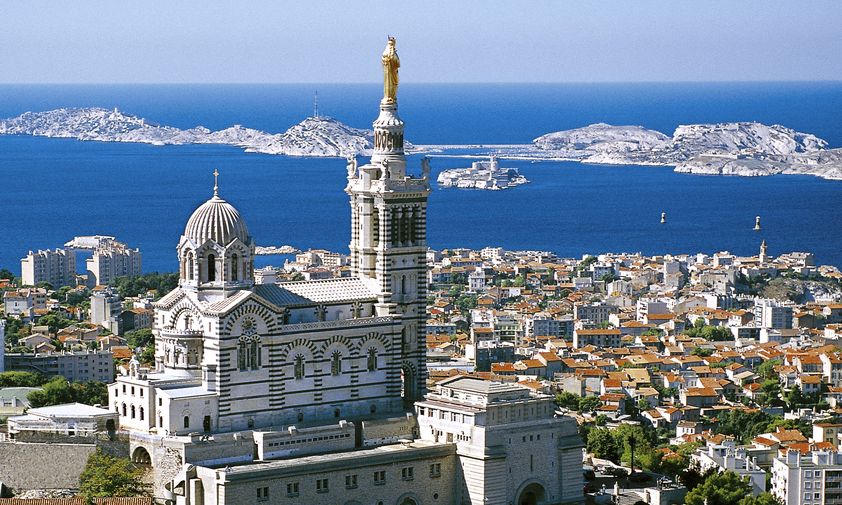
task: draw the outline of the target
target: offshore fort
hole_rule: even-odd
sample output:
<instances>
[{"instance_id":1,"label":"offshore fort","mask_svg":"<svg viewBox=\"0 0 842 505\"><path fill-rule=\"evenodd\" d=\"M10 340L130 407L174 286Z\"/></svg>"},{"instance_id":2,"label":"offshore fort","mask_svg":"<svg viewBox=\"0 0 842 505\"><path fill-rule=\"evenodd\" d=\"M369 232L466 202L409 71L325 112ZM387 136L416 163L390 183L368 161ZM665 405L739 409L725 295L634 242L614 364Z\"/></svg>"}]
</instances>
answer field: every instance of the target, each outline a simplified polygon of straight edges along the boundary
<instances>
[{"instance_id":1,"label":"offshore fort","mask_svg":"<svg viewBox=\"0 0 842 505\"><path fill-rule=\"evenodd\" d=\"M521 175L516 168L500 168L497 156L492 156L489 160L473 162L471 168L459 168L443 170L438 176L437 181L441 187L449 188L470 189L501 190L515 187L529 182L525 177Z\"/></svg>"}]
</instances>

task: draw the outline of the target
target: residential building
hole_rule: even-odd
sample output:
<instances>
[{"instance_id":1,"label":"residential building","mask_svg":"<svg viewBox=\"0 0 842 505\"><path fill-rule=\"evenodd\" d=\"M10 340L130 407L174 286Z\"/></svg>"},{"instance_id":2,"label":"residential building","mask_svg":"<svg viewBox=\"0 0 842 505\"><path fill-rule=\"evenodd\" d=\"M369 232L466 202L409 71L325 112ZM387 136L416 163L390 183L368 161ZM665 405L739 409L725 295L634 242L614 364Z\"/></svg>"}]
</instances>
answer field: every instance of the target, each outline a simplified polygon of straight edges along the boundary
<instances>
[{"instance_id":1,"label":"residential building","mask_svg":"<svg viewBox=\"0 0 842 505\"><path fill-rule=\"evenodd\" d=\"M718 472L732 472L745 479L750 483L752 495L756 496L766 491L766 473L747 452L745 448L737 446L734 440L728 439L719 444L710 443L700 448L690 456L697 464L703 474L712 469Z\"/></svg>"},{"instance_id":2,"label":"residential building","mask_svg":"<svg viewBox=\"0 0 842 505\"><path fill-rule=\"evenodd\" d=\"M574 319L577 320L588 321L595 325L599 325L608 323L610 315L617 310L616 308L606 304L598 303L576 303L574 306Z\"/></svg>"},{"instance_id":3,"label":"residential building","mask_svg":"<svg viewBox=\"0 0 842 505\"><path fill-rule=\"evenodd\" d=\"M573 348L581 348L590 345L598 347L619 347L621 342L621 333L619 329L575 329L573 339Z\"/></svg>"},{"instance_id":4,"label":"residential building","mask_svg":"<svg viewBox=\"0 0 842 505\"><path fill-rule=\"evenodd\" d=\"M793 309L791 305L786 305L774 299L761 299L759 298L755 300L754 312L755 314L755 326L762 328L781 329L791 329L793 326Z\"/></svg>"},{"instance_id":5,"label":"residential building","mask_svg":"<svg viewBox=\"0 0 842 505\"><path fill-rule=\"evenodd\" d=\"M83 382L94 381L109 383L114 380L114 365L111 351L64 351L60 352L28 354L14 353L7 353L5 357L5 370L31 371L40 373L46 376L60 375L71 381Z\"/></svg>"},{"instance_id":6,"label":"residential building","mask_svg":"<svg viewBox=\"0 0 842 505\"><path fill-rule=\"evenodd\" d=\"M90 321L94 324L100 325L117 335L122 334L122 327L120 317L122 310L122 303L119 296L115 291L108 287L98 286L92 292L90 299Z\"/></svg>"},{"instance_id":7,"label":"residential building","mask_svg":"<svg viewBox=\"0 0 842 505\"><path fill-rule=\"evenodd\" d=\"M40 250L36 252L30 251L26 257L21 259L21 276L22 284L28 286L35 286L42 282L48 283L55 289L64 286L76 286L76 261L75 252L71 249L58 249L52 250Z\"/></svg>"},{"instance_id":8,"label":"residential building","mask_svg":"<svg viewBox=\"0 0 842 505\"><path fill-rule=\"evenodd\" d=\"M134 276L142 274L142 255L139 249L131 249L125 244L116 240L112 237L100 237L91 257L86 260L86 266L88 273L88 285L92 287L99 285L105 286L113 284L118 276Z\"/></svg>"},{"instance_id":9,"label":"residential building","mask_svg":"<svg viewBox=\"0 0 842 505\"><path fill-rule=\"evenodd\" d=\"M775 458L772 465L771 492L783 505L837 505L842 504L842 453L824 450L820 451L812 451L803 456L799 451L790 449L785 456Z\"/></svg>"}]
</instances>

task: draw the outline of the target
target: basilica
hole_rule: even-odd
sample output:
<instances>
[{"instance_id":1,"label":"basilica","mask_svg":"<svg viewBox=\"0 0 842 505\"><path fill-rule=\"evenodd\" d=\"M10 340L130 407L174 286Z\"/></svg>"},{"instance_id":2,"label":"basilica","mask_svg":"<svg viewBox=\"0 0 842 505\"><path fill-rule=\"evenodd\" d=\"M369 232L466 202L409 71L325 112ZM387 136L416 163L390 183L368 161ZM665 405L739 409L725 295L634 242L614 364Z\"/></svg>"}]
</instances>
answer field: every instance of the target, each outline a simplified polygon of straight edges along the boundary
<instances>
[{"instance_id":1,"label":"basilica","mask_svg":"<svg viewBox=\"0 0 842 505\"><path fill-rule=\"evenodd\" d=\"M110 407L119 414L120 429L129 435L134 462L153 466L156 497L166 503L190 504L271 502L297 504L331 503L392 505L508 503L574 503L582 500L581 445L573 420L555 416L551 398L517 386L458 378L438 384L435 391L427 392L425 331L426 313L426 215L430 184L430 164L424 159L419 175L409 175L404 150L404 124L397 111L398 57L391 37L381 59L384 69L384 94L374 126L374 152L367 164L348 159L346 189L350 206L350 278L259 284L254 275L255 242L242 215L221 196L216 172L212 196L192 213L177 246L180 285L154 304L155 364L147 369L134 360L109 388Z\"/></svg>"}]
</instances>

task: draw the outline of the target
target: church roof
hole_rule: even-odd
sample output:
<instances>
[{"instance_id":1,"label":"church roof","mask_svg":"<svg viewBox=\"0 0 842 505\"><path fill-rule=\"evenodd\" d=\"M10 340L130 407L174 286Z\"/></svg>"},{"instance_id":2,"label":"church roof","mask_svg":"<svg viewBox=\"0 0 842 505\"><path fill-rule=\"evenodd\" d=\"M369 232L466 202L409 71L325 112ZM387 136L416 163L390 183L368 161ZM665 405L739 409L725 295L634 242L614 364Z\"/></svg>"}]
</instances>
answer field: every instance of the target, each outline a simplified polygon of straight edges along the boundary
<instances>
[{"instance_id":1,"label":"church roof","mask_svg":"<svg viewBox=\"0 0 842 505\"><path fill-rule=\"evenodd\" d=\"M195 210L189 219L183 235L200 245L210 239L220 245L226 246L237 237L245 243L249 242L249 233L245 222L235 207L219 197L215 189L214 196Z\"/></svg>"},{"instance_id":2,"label":"church roof","mask_svg":"<svg viewBox=\"0 0 842 505\"><path fill-rule=\"evenodd\" d=\"M341 278L274 284L264 284L254 286L254 293L272 303L278 306L301 305L311 305L315 303L342 302L376 299L375 294L358 278Z\"/></svg>"}]
</instances>

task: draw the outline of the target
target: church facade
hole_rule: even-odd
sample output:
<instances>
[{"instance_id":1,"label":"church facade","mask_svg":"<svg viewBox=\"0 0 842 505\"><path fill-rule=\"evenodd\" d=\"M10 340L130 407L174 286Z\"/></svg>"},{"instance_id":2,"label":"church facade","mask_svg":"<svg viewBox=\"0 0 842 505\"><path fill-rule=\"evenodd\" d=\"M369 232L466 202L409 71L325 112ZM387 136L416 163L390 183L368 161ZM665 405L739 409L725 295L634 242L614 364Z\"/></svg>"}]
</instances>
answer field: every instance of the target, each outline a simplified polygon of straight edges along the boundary
<instances>
[{"instance_id":1,"label":"church facade","mask_svg":"<svg viewBox=\"0 0 842 505\"><path fill-rule=\"evenodd\" d=\"M384 96L374 127L374 152L369 162L359 166L355 158L348 159L346 188L351 212L350 278L257 284L254 273L255 242L238 210L220 196L216 181L212 197L193 212L177 245L180 285L154 304L155 365L147 369L132 359L127 372L109 386L109 407L119 414L120 428L130 433L132 460L154 466L156 496L170 503L189 504L262 502L359 504L484 503L484 462L486 451L495 462L494 472L505 472L498 449L472 447L466 424L459 433L437 434L426 414L433 407L418 402L426 397L426 215L430 184L430 165L424 159L419 176L408 175L404 146L404 124L397 112L397 67L390 96ZM545 398L540 400L542 425L555 444L546 456L535 452L529 457L550 458L553 471L530 483L528 501L518 499L511 490L496 486L497 499L525 504L575 502L581 497L581 446L572 420L555 418ZM525 406L531 396L526 390L501 395L499 400ZM509 424L506 433L527 428L526 423ZM395 472L402 474L398 485L377 487L393 480ZM471 458L469 475L459 465ZM466 407L470 413L486 408L478 404ZM574 460L573 476L562 476ZM524 467L515 460L507 460L521 472ZM564 478L576 485L560 488ZM366 474L349 471L365 466Z\"/></svg>"}]
</instances>

